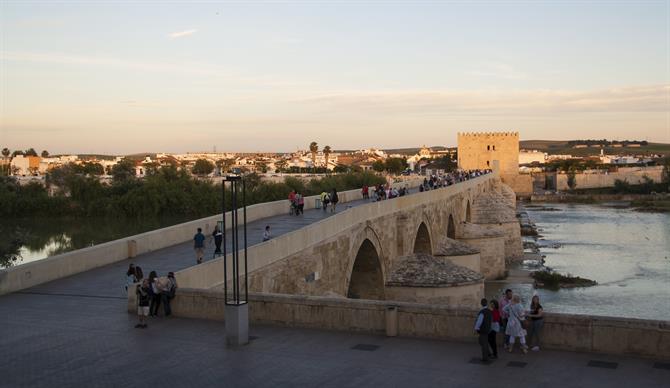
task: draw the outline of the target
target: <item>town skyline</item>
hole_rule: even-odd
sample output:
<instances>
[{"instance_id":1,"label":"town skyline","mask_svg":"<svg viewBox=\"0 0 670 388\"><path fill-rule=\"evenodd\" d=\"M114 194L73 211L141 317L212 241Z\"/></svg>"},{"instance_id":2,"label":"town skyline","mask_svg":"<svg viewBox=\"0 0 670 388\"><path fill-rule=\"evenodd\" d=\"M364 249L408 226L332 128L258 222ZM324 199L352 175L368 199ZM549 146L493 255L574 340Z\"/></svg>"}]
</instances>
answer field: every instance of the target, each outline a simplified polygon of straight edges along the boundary
<instances>
[{"instance_id":1,"label":"town skyline","mask_svg":"<svg viewBox=\"0 0 670 388\"><path fill-rule=\"evenodd\" d=\"M67 2L57 4L3 1L0 14L1 66L0 143L17 149L25 144L62 153L134 153L152 151L220 150L290 152L310 138L344 150L364 147L397 148L416 143L454 145L457 131L519 131L525 139L634 138L670 144L669 2L512 3L492 2L473 3L307 4L226 4Z\"/></svg>"}]
</instances>

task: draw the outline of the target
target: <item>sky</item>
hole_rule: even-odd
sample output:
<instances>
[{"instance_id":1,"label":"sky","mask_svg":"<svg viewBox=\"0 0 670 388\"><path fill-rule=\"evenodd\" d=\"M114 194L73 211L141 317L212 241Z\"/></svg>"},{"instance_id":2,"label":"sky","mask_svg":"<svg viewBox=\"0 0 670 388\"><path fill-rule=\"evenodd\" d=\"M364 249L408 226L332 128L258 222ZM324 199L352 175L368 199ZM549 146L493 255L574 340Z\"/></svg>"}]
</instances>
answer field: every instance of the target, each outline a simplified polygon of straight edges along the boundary
<instances>
[{"instance_id":1,"label":"sky","mask_svg":"<svg viewBox=\"0 0 670 388\"><path fill-rule=\"evenodd\" d=\"M334 149L389 148L435 145L456 146L456 132L493 131L518 131L522 139L560 140L594 138L642 140L670 143L670 0L648 1L354 1L271 2L47 1L1 1L0 6L0 147L46 149L53 153L84 153L193 152L197 151L284 152L305 149L311 140Z\"/></svg>"}]
</instances>

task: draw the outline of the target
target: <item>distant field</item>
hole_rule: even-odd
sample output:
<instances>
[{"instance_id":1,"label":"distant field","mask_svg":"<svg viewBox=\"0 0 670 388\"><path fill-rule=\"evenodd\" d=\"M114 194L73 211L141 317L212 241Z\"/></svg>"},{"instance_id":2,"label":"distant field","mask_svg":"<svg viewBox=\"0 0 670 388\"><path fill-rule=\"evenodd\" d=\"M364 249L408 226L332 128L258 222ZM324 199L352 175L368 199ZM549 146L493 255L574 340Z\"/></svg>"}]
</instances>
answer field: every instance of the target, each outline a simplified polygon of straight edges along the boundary
<instances>
[{"instance_id":1,"label":"distant field","mask_svg":"<svg viewBox=\"0 0 670 388\"><path fill-rule=\"evenodd\" d=\"M600 154L600 148L574 148L568 145L568 141L534 140L524 140L520 142L520 148L525 149L533 149L538 150L552 154L568 154L576 156L594 156ZM670 155L670 144L658 143L650 143L646 146L638 147L623 147L619 148L609 147L604 147L605 153L610 154L657 154Z\"/></svg>"}]
</instances>

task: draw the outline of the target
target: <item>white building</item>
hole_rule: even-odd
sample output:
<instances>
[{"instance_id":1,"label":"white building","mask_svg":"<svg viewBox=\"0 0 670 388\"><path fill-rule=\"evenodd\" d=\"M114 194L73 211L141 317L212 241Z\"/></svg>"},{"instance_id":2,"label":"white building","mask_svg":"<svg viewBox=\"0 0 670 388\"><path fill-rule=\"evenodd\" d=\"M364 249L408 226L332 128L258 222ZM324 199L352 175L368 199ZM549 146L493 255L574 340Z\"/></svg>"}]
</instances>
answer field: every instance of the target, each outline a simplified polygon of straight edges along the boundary
<instances>
[{"instance_id":1,"label":"white building","mask_svg":"<svg viewBox=\"0 0 670 388\"><path fill-rule=\"evenodd\" d=\"M547 159L547 153L536 150L521 150L519 153L519 162L518 160L519 165L525 165L534 163L538 163L542 164L546 163Z\"/></svg>"}]
</instances>

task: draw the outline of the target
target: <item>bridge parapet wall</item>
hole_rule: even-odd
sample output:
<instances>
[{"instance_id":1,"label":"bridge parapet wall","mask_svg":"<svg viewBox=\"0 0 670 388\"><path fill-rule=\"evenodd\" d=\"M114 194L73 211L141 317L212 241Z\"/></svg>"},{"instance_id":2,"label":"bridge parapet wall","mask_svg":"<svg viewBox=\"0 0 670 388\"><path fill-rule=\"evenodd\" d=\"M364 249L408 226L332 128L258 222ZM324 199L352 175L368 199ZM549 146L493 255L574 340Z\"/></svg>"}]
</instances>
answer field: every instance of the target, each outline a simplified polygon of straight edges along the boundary
<instances>
[{"instance_id":1,"label":"bridge parapet wall","mask_svg":"<svg viewBox=\"0 0 670 388\"><path fill-rule=\"evenodd\" d=\"M40 260L5 269L0 270L0 295L24 289L127 259L145 253L190 241L198 227L202 227L206 236L222 218L222 214L211 216L139 234L54 256ZM278 201L255 204L247 207L248 222L287 213L289 209L286 199ZM344 203L362 198L360 188L339 193L340 202ZM313 209L319 195L305 197L305 209ZM397 182L397 186L408 184L411 188L419 185L420 180L405 182ZM230 213L226 213L227 225L231 226Z\"/></svg>"},{"instance_id":2,"label":"bridge parapet wall","mask_svg":"<svg viewBox=\"0 0 670 388\"><path fill-rule=\"evenodd\" d=\"M472 327L477 310L453 308L447 305L435 305L400 302L272 294L251 294L249 310L251 323L273 325L383 334L386 328L385 314L387 305L398 306L398 332L400 336L475 342L476 338L472 334ZM548 349L611 354L624 354L670 361L670 321L661 321L592 316L545 313L542 347ZM180 289L172 303L173 316L224 321L223 292L208 290ZM128 312L135 313L135 305L131 299Z\"/></svg>"},{"instance_id":3,"label":"bridge parapet wall","mask_svg":"<svg viewBox=\"0 0 670 388\"><path fill-rule=\"evenodd\" d=\"M341 295L347 295L344 289L346 282L326 279L326 275L340 271L339 275L351 273L351 261L347 265L348 271L341 272L346 266L340 262L350 260L357 236L369 227L373 229L381 245L380 259L384 260L384 267L388 268L392 258L410 253L413 248L411 239L416 233L416 217L420 217L428 224L439 225L433 229L432 243L435 247L437 236L446 235L447 220L443 219L446 212L429 210L449 206L447 199L456 196L464 198L477 194L482 187L492 188L498 178L498 174L490 174L448 187L384 201L371 203L342 211L334 216L252 247L248 251L248 266L250 274L254 274L250 280L251 290L265 291L323 295L329 291ZM223 281L223 259L221 258L179 272L175 275L183 286L197 288L207 288L218 287ZM460 220L465 216L464 203L460 202L451 210ZM396 221L404 214L413 214L403 230ZM311 274L320 278L321 285L307 283L306 277ZM397 241L395 237L399 230L403 241Z\"/></svg>"}]
</instances>

